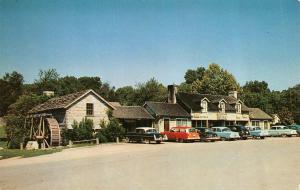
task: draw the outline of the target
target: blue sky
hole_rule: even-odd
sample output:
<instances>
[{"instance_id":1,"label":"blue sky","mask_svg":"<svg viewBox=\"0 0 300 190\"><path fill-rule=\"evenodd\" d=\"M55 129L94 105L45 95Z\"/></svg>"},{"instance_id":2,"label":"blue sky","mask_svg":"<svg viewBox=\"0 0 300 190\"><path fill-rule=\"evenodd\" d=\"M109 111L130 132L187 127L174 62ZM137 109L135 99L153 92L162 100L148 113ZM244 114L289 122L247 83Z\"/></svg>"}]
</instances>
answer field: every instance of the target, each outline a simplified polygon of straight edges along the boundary
<instances>
[{"instance_id":1,"label":"blue sky","mask_svg":"<svg viewBox=\"0 0 300 190\"><path fill-rule=\"evenodd\" d=\"M142 82L154 77L165 85L173 83L180 84L184 79L184 74L187 69L202 66L206 67L211 62L217 63L232 73L241 85L250 80L264 80L269 83L270 89L281 90L300 83L300 3L296 0L191 0L126 0L89 1L67 0L62 1L50 0L0 0L0 77L6 72L17 70L23 74L27 83L32 82L37 76L39 69L56 68L61 75L88 76L100 76L105 81L116 87L131 85Z\"/></svg>"}]
</instances>

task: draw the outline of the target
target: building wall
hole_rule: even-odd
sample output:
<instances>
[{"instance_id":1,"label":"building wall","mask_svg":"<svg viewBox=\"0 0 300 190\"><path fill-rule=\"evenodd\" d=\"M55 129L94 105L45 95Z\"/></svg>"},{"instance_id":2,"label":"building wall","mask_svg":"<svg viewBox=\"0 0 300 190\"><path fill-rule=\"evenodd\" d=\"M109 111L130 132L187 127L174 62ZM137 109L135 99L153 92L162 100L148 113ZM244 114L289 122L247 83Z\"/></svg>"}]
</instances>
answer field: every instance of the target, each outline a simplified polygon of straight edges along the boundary
<instances>
[{"instance_id":1,"label":"building wall","mask_svg":"<svg viewBox=\"0 0 300 190\"><path fill-rule=\"evenodd\" d=\"M107 112L110 108L103 102L93 94L90 94L85 97L73 105L68 109L66 111L66 115L65 119L66 125L67 128L71 129L74 121L80 122L85 117L89 119L93 120L94 126L95 130L96 129L100 128L100 122L102 121L106 121L107 123L108 119ZM86 104L89 103L93 103L94 107L94 115L92 116L86 116Z\"/></svg>"},{"instance_id":2,"label":"building wall","mask_svg":"<svg viewBox=\"0 0 300 190\"><path fill-rule=\"evenodd\" d=\"M153 123L154 128L160 132L164 132L164 125L165 119L169 119L169 129L173 128L171 127L176 127L177 125L177 119L185 119L187 120L187 124L186 125L191 127L192 126L191 121L191 119L187 118L178 118L162 117L164 118L159 118L155 120L154 125Z\"/></svg>"},{"instance_id":3,"label":"building wall","mask_svg":"<svg viewBox=\"0 0 300 190\"><path fill-rule=\"evenodd\" d=\"M200 112L193 112L191 113L192 117L192 120L217 120L234 121L244 121L248 122L249 120L249 115L247 114L230 113L212 112L208 112L204 113Z\"/></svg>"},{"instance_id":4,"label":"building wall","mask_svg":"<svg viewBox=\"0 0 300 190\"><path fill-rule=\"evenodd\" d=\"M263 120L251 119L248 125L249 126L258 126L262 128L263 129L270 129L271 123L271 121L269 120Z\"/></svg>"}]
</instances>

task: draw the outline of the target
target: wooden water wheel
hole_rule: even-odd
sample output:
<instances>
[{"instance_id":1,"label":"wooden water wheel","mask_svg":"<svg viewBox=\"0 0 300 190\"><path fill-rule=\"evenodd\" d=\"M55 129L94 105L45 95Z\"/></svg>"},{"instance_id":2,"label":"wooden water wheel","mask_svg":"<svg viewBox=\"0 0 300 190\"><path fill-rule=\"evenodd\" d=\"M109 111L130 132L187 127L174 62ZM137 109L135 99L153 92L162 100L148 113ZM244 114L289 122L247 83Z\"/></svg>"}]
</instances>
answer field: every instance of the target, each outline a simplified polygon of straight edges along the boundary
<instances>
[{"instance_id":1,"label":"wooden water wheel","mask_svg":"<svg viewBox=\"0 0 300 190\"><path fill-rule=\"evenodd\" d=\"M25 126L30 124L30 139L38 141L40 143L44 144L44 147L59 146L61 143L60 127L56 119L50 114L34 114L36 115L31 115L26 118L25 122Z\"/></svg>"}]
</instances>

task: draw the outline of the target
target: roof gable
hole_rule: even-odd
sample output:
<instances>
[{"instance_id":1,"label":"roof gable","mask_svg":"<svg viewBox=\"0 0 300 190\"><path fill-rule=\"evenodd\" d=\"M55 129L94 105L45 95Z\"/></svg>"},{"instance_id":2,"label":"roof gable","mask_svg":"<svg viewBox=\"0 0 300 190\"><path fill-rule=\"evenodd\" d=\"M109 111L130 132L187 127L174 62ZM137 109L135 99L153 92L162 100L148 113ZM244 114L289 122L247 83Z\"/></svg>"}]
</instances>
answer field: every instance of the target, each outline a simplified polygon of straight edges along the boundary
<instances>
[{"instance_id":1,"label":"roof gable","mask_svg":"<svg viewBox=\"0 0 300 190\"><path fill-rule=\"evenodd\" d=\"M197 111L201 110L201 107L200 103L202 99L206 98L211 101L209 102L208 103L208 111L219 111L219 107L218 105L220 101L224 101L226 103L225 108L226 111L236 111L235 105L231 105L236 103L239 102L242 104L242 111L247 112L249 111L247 106L241 101L240 100L230 96L220 95L216 95L192 93L182 93L182 92L177 94L177 98L180 103L184 104L185 107L192 110Z\"/></svg>"},{"instance_id":2,"label":"roof gable","mask_svg":"<svg viewBox=\"0 0 300 190\"><path fill-rule=\"evenodd\" d=\"M90 89L88 90L86 90L58 97L52 98L45 102L36 106L28 112L31 113L39 113L51 110L63 109L67 109L71 106L79 101L85 97L89 94L93 94L99 99L112 109L115 109L115 107L114 107L103 98L94 91Z\"/></svg>"},{"instance_id":3,"label":"roof gable","mask_svg":"<svg viewBox=\"0 0 300 190\"><path fill-rule=\"evenodd\" d=\"M119 106L121 107L117 107L116 110L113 111L113 115L115 118L122 119L149 119L153 120L154 118L151 114L147 112L147 111L144 107L138 106Z\"/></svg>"},{"instance_id":4,"label":"roof gable","mask_svg":"<svg viewBox=\"0 0 300 190\"><path fill-rule=\"evenodd\" d=\"M179 104L175 104L163 102L153 102L147 101L149 102L145 102L144 107L149 108L151 113L155 114L155 116L159 116L176 117L184 117L189 118L192 116L182 108Z\"/></svg>"}]
</instances>

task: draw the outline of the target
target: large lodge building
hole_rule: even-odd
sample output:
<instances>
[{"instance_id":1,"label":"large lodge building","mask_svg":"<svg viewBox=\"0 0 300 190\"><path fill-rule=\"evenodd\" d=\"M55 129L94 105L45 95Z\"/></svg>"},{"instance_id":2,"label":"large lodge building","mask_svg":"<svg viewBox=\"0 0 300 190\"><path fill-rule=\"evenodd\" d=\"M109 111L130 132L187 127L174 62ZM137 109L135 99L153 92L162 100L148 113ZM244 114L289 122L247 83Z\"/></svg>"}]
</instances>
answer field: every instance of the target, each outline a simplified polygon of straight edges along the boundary
<instances>
[{"instance_id":1,"label":"large lodge building","mask_svg":"<svg viewBox=\"0 0 300 190\"><path fill-rule=\"evenodd\" d=\"M273 118L258 108L249 108L239 99L236 91L230 92L228 96L220 95L196 94L178 92L175 85L168 85L168 100L165 102L147 102L142 106L123 106L115 102L108 102L94 91L88 90L50 99L46 102L37 106L31 110L30 114L39 114L44 113L49 114L58 121L60 128L65 127L71 129L74 121L79 122L84 118L92 119L94 124L94 129L99 129L101 121L108 121L107 113L109 109L113 112L113 116L121 122L127 131L132 131L137 127L143 127L147 126L156 128L159 132L168 131L171 127L180 126L205 127L221 126L232 125L259 126L264 129L268 129Z\"/></svg>"}]
</instances>

